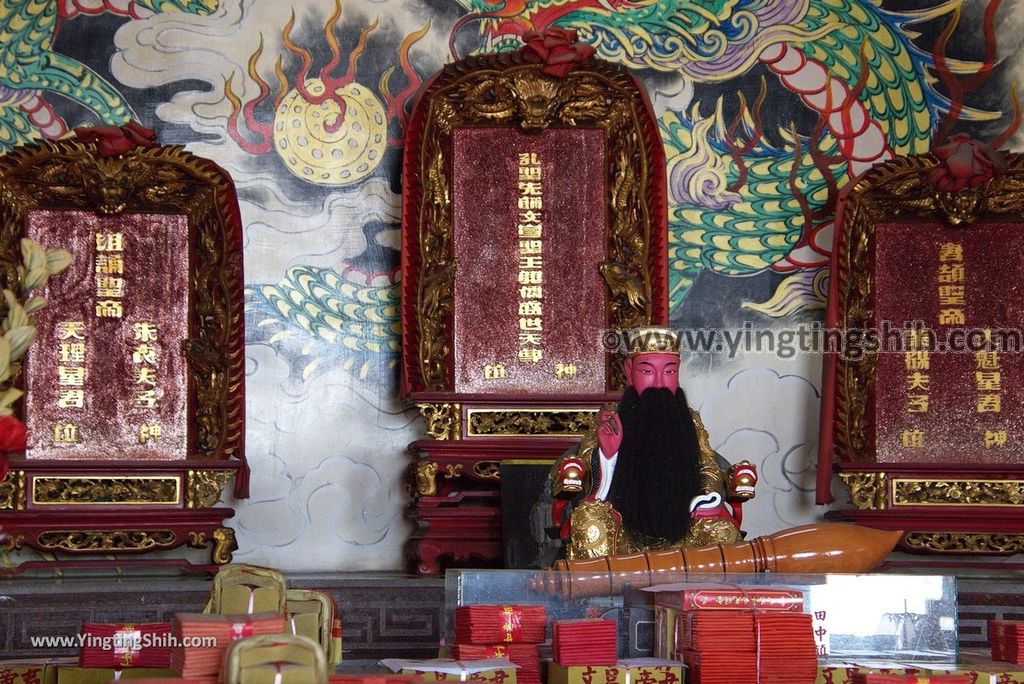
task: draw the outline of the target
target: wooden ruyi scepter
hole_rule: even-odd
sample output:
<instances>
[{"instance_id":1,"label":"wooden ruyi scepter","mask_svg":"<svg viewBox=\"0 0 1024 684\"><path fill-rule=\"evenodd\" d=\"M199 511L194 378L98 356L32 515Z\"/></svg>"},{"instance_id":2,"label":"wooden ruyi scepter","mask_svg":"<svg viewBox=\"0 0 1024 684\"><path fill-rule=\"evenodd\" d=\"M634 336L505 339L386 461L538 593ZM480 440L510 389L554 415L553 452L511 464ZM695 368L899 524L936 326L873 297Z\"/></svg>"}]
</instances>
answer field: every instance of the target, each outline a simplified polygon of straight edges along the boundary
<instances>
[{"instance_id":1,"label":"wooden ruyi scepter","mask_svg":"<svg viewBox=\"0 0 1024 684\"><path fill-rule=\"evenodd\" d=\"M825 522L795 527L745 542L712 546L683 548L626 555L614 555L593 559L557 562L553 572L544 573L536 578L534 588L543 592L573 598L619 594L626 584L636 587L650 586L662 581L670 581L669 573L756 573L761 572L803 574L844 573L869 573L891 552L902 536L903 532L872 529L850 524Z\"/></svg>"}]
</instances>

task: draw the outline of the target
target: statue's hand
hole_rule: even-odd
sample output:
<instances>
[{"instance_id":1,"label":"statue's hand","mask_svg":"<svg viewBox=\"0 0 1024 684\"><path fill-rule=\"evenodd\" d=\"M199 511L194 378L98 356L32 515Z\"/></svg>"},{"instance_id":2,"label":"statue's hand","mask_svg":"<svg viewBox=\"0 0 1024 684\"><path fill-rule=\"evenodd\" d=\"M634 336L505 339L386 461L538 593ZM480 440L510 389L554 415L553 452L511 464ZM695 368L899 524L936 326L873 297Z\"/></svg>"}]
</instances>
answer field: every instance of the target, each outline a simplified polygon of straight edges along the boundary
<instances>
[{"instance_id":1,"label":"statue's hand","mask_svg":"<svg viewBox=\"0 0 1024 684\"><path fill-rule=\"evenodd\" d=\"M746 501L755 497L755 489L758 479L756 466L747 461L742 461L730 467L727 473L728 491L728 499L734 501Z\"/></svg>"},{"instance_id":2,"label":"statue's hand","mask_svg":"<svg viewBox=\"0 0 1024 684\"><path fill-rule=\"evenodd\" d=\"M599 415L600 422L597 431L599 445L603 455L610 458L619 451L622 441L622 424L620 419L616 412L602 409Z\"/></svg>"}]
</instances>

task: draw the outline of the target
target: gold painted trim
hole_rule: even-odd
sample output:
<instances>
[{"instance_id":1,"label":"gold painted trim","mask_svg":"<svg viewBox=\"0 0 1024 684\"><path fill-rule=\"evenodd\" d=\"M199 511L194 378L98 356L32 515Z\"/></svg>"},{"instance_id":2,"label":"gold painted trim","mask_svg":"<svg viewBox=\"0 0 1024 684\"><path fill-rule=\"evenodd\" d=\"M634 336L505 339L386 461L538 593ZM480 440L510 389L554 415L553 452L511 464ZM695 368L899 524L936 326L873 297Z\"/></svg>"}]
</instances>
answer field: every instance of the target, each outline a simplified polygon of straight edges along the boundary
<instances>
[{"instance_id":1,"label":"gold painted trim","mask_svg":"<svg viewBox=\"0 0 1024 684\"><path fill-rule=\"evenodd\" d=\"M188 470L187 475L187 493L186 508L193 509L214 508L220 501L223 487L230 481L233 471L225 470Z\"/></svg>"},{"instance_id":2,"label":"gold painted trim","mask_svg":"<svg viewBox=\"0 0 1024 684\"><path fill-rule=\"evenodd\" d=\"M838 475L849 489L851 501L856 508L862 510L882 510L886 508L888 496L887 475L882 472L843 472Z\"/></svg>"},{"instance_id":3,"label":"gold painted trim","mask_svg":"<svg viewBox=\"0 0 1024 684\"><path fill-rule=\"evenodd\" d=\"M49 475L32 477L32 504L40 506L125 505L177 505L181 503L181 476L100 476Z\"/></svg>"},{"instance_id":4,"label":"gold painted trim","mask_svg":"<svg viewBox=\"0 0 1024 684\"><path fill-rule=\"evenodd\" d=\"M174 547L177 541L175 533L168 529L148 530L48 530L37 535L36 543L40 548L57 551L76 552L93 552L127 550L135 550L139 551Z\"/></svg>"},{"instance_id":5,"label":"gold painted trim","mask_svg":"<svg viewBox=\"0 0 1024 684\"><path fill-rule=\"evenodd\" d=\"M944 480L899 478L892 480L893 489L892 506L947 506L970 507L1000 507L1024 505L1024 480L944 479Z\"/></svg>"},{"instance_id":6,"label":"gold painted trim","mask_svg":"<svg viewBox=\"0 0 1024 684\"><path fill-rule=\"evenodd\" d=\"M1024 552L1024 535L1016 534L959 532L910 532L903 540L902 545L912 550L936 553L973 554L994 554L1007 555Z\"/></svg>"},{"instance_id":7,"label":"gold painted trim","mask_svg":"<svg viewBox=\"0 0 1024 684\"><path fill-rule=\"evenodd\" d=\"M24 471L18 470L9 470L5 477L0 483L0 510L24 510L26 502L26 475Z\"/></svg>"},{"instance_id":8,"label":"gold painted trim","mask_svg":"<svg viewBox=\"0 0 1024 684\"><path fill-rule=\"evenodd\" d=\"M583 435L592 428L599 409L595 408L559 408L555 409L537 408L522 408L474 409L467 409L467 437L495 438L500 437L577 437Z\"/></svg>"},{"instance_id":9,"label":"gold painted trim","mask_svg":"<svg viewBox=\"0 0 1024 684\"><path fill-rule=\"evenodd\" d=\"M430 437L436 440L456 440L461 438L461 406L457 403L418 403L417 407L427 424L427 432Z\"/></svg>"}]
</instances>

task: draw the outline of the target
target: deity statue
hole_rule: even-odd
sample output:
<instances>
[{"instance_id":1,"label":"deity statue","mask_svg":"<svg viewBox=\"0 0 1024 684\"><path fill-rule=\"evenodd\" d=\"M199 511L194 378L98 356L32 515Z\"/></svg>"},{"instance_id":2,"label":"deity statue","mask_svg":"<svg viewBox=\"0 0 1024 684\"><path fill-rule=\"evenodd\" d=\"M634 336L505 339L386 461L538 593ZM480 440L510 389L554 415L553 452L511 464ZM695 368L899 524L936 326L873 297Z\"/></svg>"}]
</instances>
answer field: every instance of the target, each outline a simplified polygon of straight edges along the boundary
<instances>
[{"instance_id":1,"label":"deity statue","mask_svg":"<svg viewBox=\"0 0 1024 684\"><path fill-rule=\"evenodd\" d=\"M741 502L753 498L757 476L755 467L745 460L731 467L713 451L698 412L690 409L684 392L679 385L679 334L665 328L647 327L627 331L624 367L628 385L618 406L606 405L600 412L594 429L584 437L577 451L564 454L552 469L550 478L553 520L566 544L566 556L569 560L683 547L740 542Z\"/></svg>"}]
</instances>

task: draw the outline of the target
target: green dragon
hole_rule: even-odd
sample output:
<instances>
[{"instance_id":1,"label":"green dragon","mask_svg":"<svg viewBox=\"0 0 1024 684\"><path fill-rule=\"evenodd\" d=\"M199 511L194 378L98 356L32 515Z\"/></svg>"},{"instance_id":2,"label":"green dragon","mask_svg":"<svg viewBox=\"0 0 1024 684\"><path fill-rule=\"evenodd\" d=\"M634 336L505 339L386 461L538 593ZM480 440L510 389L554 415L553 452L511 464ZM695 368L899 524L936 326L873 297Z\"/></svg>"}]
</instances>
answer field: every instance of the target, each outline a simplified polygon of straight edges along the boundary
<instances>
[{"instance_id":1,"label":"green dragon","mask_svg":"<svg viewBox=\"0 0 1024 684\"><path fill-rule=\"evenodd\" d=\"M111 84L89 67L52 49L59 22L71 20L78 11L72 0L0 0L0 152L5 152L17 145L49 137L59 137L68 129L45 100L55 94L72 101L91 111L102 123L120 125L135 117L124 99ZM136 16L140 13L157 13L173 11L208 14L216 8L216 0L135 0L123 12Z\"/></svg>"},{"instance_id":2,"label":"green dragon","mask_svg":"<svg viewBox=\"0 0 1024 684\"><path fill-rule=\"evenodd\" d=\"M949 104L931 87L933 60L913 44L908 26L958 11L960 2L948 2L923 11L895 13L866 0L580 0L561 3L548 0L461 0L472 16L479 18L490 49L504 50L518 47L522 33L552 26L573 30L603 58L636 69L676 73L695 83L718 83L742 76L761 64L820 117L822 124L812 133L801 134L792 127L777 132L782 144L768 143L745 105L738 125L729 130L720 99L711 115L702 117L697 102L687 112L665 111L660 121L668 159L670 208L669 247L671 308L676 317L698 274L705 269L736 277L769 270L799 272L794 280L805 284L828 259L832 217L822 214L838 187L875 160L928 151L936 124ZM979 65L948 59L945 66L954 73L971 71ZM808 293L811 308L823 306L823 293ZM963 115L977 119L986 115L969 109ZM800 307L788 306L773 315L782 315Z\"/></svg>"}]
</instances>

